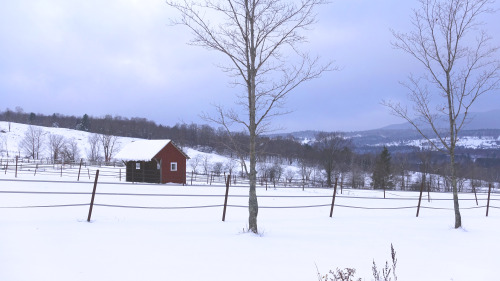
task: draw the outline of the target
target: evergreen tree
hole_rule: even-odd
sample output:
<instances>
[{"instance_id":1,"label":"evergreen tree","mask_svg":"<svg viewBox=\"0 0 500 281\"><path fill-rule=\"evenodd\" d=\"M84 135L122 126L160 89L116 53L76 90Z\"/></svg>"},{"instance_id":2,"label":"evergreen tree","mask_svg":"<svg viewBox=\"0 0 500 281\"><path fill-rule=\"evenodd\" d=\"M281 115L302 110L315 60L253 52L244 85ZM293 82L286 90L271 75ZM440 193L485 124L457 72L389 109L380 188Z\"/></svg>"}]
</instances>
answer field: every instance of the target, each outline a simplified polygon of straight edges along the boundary
<instances>
[{"instance_id":1,"label":"evergreen tree","mask_svg":"<svg viewBox=\"0 0 500 281\"><path fill-rule=\"evenodd\" d=\"M374 189L383 189L392 188L394 185L392 181L391 168L391 156L387 148L385 145L383 150L377 158L376 160L372 177L372 185Z\"/></svg>"},{"instance_id":2,"label":"evergreen tree","mask_svg":"<svg viewBox=\"0 0 500 281\"><path fill-rule=\"evenodd\" d=\"M36 118L36 114L32 112L31 112L28 119L28 124L33 125Z\"/></svg>"},{"instance_id":3,"label":"evergreen tree","mask_svg":"<svg viewBox=\"0 0 500 281\"><path fill-rule=\"evenodd\" d=\"M86 131L87 133L90 129L90 123L89 116L86 114L84 114L83 118L79 121L76 127L77 130Z\"/></svg>"}]
</instances>

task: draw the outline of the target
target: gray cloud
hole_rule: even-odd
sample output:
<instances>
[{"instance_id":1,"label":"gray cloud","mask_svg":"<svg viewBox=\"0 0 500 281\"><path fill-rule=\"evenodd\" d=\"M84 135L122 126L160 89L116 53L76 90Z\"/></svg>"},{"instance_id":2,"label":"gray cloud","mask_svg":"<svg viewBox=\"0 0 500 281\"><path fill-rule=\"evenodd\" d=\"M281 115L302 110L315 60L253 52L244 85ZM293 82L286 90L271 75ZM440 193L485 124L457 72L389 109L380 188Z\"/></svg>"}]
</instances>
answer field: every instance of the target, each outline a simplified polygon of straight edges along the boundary
<instances>
[{"instance_id":1,"label":"gray cloud","mask_svg":"<svg viewBox=\"0 0 500 281\"><path fill-rule=\"evenodd\" d=\"M0 15L0 93L3 108L21 106L27 111L49 114L55 112L74 115L90 114L97 116L108 114L130 117L141 116L169 126L179 122L200 122L199 113L213 111L211 104L233 105L235 92L241 90L228 85L231 80L216 65L228 63L222 55L201 48L187 45L191 37L187 29L169 25L169 18L175 16L163 0L126 1L122 0L98 1L46 0L40 1L18 0L2 4ZM405 91L398 83L412 71L419 71L418 65L408 57L390 46L391 35L389 28L407 31L410 27L409 16L416 1L382 1L339 0L321 8L318 14L318 23L308 35L310 40L303 48L328 60L334 60L344 70L324 74L321 78L300 86L287 101L293 113L280 117L275 122L289 131L309 129L332 130L357 130L377 127L400 121L391 116L380 104L381 99L404 99ZM479 111L499 108L500 95L491 93L478 102L475 109ZM492 36L500 34L500 16L485 18Z\"/></svg>"}]
</instances>

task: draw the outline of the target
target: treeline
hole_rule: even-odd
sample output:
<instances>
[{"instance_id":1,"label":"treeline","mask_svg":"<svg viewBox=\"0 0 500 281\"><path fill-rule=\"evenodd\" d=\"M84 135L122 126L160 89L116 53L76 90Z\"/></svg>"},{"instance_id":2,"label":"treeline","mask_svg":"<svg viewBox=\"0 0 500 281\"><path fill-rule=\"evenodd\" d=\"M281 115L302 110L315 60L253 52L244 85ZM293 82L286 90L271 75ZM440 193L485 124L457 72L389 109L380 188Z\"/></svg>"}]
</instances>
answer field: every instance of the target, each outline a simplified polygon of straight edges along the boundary
<instances>
[{"instance_id":1,"label":"treeline","mask_svg":"<svg viewBox=\"0 0 500 281\"><path fill-rule=\"evenodd\" d=\"M258 141L259 153L259 173L261 177L266 177L271 181L277 177L285 177L281 165L293 165L300 168L298 173L303 181L321 181L326 186L332 186L335 178L353 187L362 187L366 185L365 180L367 174L371 175L380 168L379 153L383 152L383 147L369 153L361 153L359 148L355 147L351 140L341 133L318 132L314 143L302 144L290 136L272 137L260 137ZM130 137L148 139L171 139L181 147L192 147L205 152L214 152L237 160L238 154L247 155L248 136L243 133L234 133L231 139L225 130L207 125L189 124L183 123L172 126L164 126L147 119L137 117L131 118L107 115L103 117L95 117L85 114L80 117L57 114L47 115L23 112L22 108L17 108L13 111L8 109L0 113L0 121L5 121L49 127L56 127L80 130L101 135L103 144L106 136ZM390 164L390 184L404 190L418 188L419 182L426 180L430 186L441 190L441 184L446 184L448 157L442 153L421 151L417 149L394 150L388 149L391 154ZM500 162L494 151L484 152L473 150L465 150L457 157L459 176L464 179L491 181L500 181ZM411 179L411 171L442 176L442 181L437 181L430 176L420 180ZM488 153L488 158L475 160L480 153Z\"/></svg>"}]
</instances>

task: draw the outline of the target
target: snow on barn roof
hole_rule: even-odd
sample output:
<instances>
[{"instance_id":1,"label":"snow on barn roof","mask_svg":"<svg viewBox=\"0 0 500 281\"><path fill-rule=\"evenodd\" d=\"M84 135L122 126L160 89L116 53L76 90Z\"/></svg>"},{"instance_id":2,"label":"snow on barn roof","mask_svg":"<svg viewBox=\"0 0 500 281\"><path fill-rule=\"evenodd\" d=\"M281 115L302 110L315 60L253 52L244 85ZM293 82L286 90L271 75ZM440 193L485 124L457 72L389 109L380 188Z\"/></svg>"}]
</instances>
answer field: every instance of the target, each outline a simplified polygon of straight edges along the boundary
<instances>
[{"instance_id":1,"label":"snow on barn roof","mask_svg":"<svg viewBox=\"0 0 500 281\"><path fill-rule=\"evenodd\" d=\"M171 142L171 140L141 140L130 143L123 148L114 158L125 161L149 161L161 151L165 146Z\"/></svg>"}]
</instances>

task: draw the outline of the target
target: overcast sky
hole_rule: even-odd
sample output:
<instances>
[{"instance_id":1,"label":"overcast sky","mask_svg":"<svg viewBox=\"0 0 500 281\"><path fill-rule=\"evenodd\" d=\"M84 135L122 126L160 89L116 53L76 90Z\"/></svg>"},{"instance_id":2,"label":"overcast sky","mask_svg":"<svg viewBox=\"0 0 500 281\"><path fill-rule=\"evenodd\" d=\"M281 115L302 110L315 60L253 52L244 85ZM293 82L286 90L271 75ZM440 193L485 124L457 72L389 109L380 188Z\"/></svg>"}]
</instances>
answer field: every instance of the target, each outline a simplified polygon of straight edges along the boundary
<instances>
[{"instance_id":1,"label":"overcast sky","mask_svg":"<svg viewBox=\"0 0 500 281\"><path fill-rule=\"evenodd\" d=\"M229 85L230 79L216 66L227 62L224 57L202 48L187 45L191 36L185 27L169 26L169 19L176 15L162 0L18 0L2 2L0 12L0 109L21 107L27 112L48 114L57 113L80 116L86 113L98 117L108 114L126 117L144 117L159 123L170 126L180 122L204 123L199 116L202 112L213 113L213 104L232 106L235 89ZM293 112L274 121L287 132L301 130L349 131L371 129L401 122L379 103L384 99L405 100L405 89L398 84L411 72L420 73L418 64L407 55L391 47L391 28L401 31L410 31L409 15L418 2L413 0L333 0L331 4L320 7L317 18L318 22L308 34L309 42L301 47L327 61L332 60L343 69L338 72L330 72L297 88L288 99L287 105ZM481 98L475 105L473 111L485 111L500 108L500 93L497 91ZM483 18L496 45L500 45L500 13Z\"/></svg>"}]
</instances>

